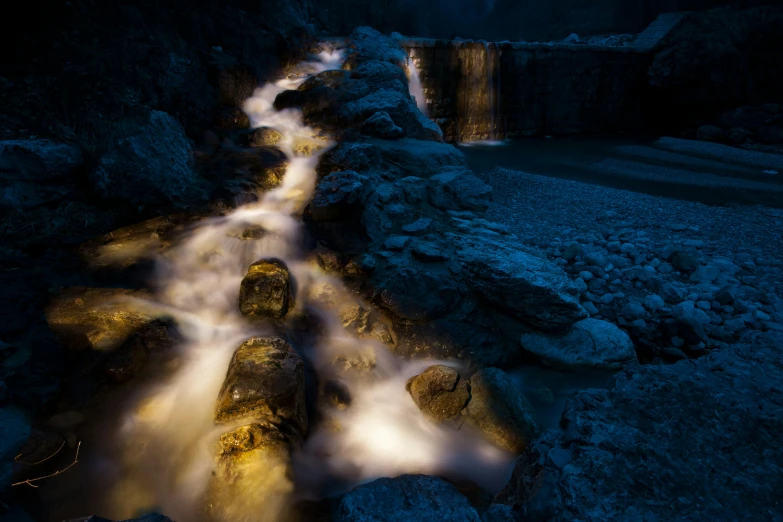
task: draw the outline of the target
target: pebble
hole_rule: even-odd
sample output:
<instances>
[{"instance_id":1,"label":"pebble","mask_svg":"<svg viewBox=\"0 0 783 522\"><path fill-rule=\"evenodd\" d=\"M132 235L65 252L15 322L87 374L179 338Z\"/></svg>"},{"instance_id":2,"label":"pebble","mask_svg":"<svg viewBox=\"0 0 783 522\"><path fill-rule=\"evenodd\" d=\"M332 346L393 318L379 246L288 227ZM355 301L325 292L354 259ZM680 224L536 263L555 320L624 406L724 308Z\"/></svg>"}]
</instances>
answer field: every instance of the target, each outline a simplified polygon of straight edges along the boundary
<instances>
[{"instance_id":1,"label":"pebble","mask_svg":"<svg viewBox=\"0 0 783 522\"><path fill-rule=\"evenodd\" d=\"M593 274L589 271L581 271L580 273L579 271L579 276L582 280L586 281L590 281L594 278Z\"/></svg>"}]
</instances>

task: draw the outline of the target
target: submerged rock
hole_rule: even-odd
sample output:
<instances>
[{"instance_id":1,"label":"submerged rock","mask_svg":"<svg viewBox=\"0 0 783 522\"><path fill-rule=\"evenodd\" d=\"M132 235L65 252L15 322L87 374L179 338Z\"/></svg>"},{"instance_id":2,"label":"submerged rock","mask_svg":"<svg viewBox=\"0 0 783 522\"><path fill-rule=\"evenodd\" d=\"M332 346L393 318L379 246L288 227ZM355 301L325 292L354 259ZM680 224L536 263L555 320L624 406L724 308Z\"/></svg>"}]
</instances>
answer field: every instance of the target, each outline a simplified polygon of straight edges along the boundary
<instances>
[{"instance_id":1,"label":"submerged rock","mask_svg":"<svg viewBox=\"0 0 783 522\"><path fill-rule=\"evenodd\" d=\"M215 423L226 423L247 420L274 426L294 441L302 438L307 428L307 418L305 406L304 375L304 365L301 358L288 343L277 337L266 338L256 337L247 341L240 346L231 360L225 381L219 393L215 415Z\"/></svg>"},{"instance_id":2,"label":"submerged rock","mask_svg":"<svg viewBox=\"0 0 783 522\"><path fill-rule=\"evenodd\" d=\"M441 365L435 365L426 369L423 373L409 379L406 385L406 389L410 394L417 406L430 418L436 421L446 420L456 417L465 406L471 396L468 384L454 368Z\"/></svg>"},{"instance_id":3,"label":"submerged rock","mask_svg":"<svg viewBox=\"0 0 783 522\"><path fill-rule=\"evenodd\" d=\"M523 334L521 338L522 349L537 356L545 363L552 366L569 369L592 368L621 369L630 364L638 363L633 343L627 334L611 323L587 318L574 324L571 330L564 335L555 336L538 333Z\"/></svg>"},{"instance_id":4,"label":"submerged rock","mask_svg":"<svg viewBox=\"0 0 783 522\"><path fill-rule=\"evenodd\" d=\"M159 111L151 111L148 124L136 133L115 143L111 149L100 159L98 166L91 175L96 189L104 198L117 198L140 204L169 203L180 205L204 197L205 193L200 187L201 181L193 169L190 143L181 125L169 114Z\"/></svg>"},{"instance_id":5,"label":"submerged rock","mask_svg":"<svg viewBox=\"0 0 783 522\"><path fill-rule=\"evenodd\" d=\"M780 471L783 455L779 434L783 421L783 338L780 334L756 333L743 338L736 344L703 357L668 365L637 365L619 373L609 388L579 392L567 403L561 422L563 430L550 430L543 434L529 453L520 458L512 479L497 500L523 510L531 520L571 521L644 520L778 520L783 516L783 503L779 496L783 483Z\"/></svg>"},{"instance_id":6,"label":"submerged rock","mask_svg":"<svg viewBox=\"0 0 783 522\"><path fill-rule=\"evenodd\" d=\"M529 446L536 436L538 428L532 413L532 407L514 384L502 370L495 368L486 368L473 375L470 381L471 398L465 410L467 421L478 429L491 441L500 447L516 454L522 453Z\"/></svg>"},{"instance_id":7,"label":"submerged rock","mask_svg":"<svg viewBox=\"0 0 783 522\"><path fill-rule=\"evenodd\" d=\"M241 312L246 315L263 317L282 318L294 307L294 296L287 266L283 261L275 259L265 259L256 262L250 266L247 274L243 279L240 286L239 302Z\"/></svg>"},{"instance_id":8,"label":"submerged rock","mask_svg":"<svg viewBox=\"0 0 783 522\"><path fill-rule=\"evenodd\" d=\"M480 518L468 501L454 486L438 478L424 475L403 475L396 478L382 478L355 488L343 497L335 513L334 522L405 522L409 521L468 522L479 522Z\"/></svg>"}]
</instances>

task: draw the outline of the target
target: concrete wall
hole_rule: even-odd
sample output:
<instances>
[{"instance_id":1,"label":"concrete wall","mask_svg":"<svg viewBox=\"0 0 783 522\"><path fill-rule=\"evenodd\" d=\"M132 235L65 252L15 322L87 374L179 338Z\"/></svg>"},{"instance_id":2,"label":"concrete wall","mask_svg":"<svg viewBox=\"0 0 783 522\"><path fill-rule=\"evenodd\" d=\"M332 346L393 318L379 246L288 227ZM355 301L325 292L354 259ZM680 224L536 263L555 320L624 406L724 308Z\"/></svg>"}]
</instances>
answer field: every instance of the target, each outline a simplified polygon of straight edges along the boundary
<instances>
[{"instance_id":1,"label":"concrete wall","mask_svg":"<svg viewBox=\"0 0 783 522\"><path fill-rule=\"evenodd\" d=\"M429 107L429 116L439 123L448 141L467 141L508 138L541 134L549 135L596 132L616 132L640 130L644 124L643 98L646 82L646 72L652 59L648 49L560 44L500 43L415 39L403 43L418 65Z\"/></svg>"}]
</instances>

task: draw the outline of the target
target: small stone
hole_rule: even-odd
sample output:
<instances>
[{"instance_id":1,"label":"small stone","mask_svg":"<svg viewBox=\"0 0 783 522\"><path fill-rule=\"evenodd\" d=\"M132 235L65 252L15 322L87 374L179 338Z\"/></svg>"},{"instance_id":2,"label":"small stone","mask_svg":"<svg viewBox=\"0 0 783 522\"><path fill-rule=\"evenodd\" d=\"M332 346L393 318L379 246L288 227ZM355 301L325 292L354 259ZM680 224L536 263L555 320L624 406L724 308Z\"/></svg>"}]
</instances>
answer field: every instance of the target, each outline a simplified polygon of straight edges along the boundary
<instances>
[{"instance_id":1,"label":"small stone","mask_svg":"<svg viewBox=\"0 0 783 522\"><path fill-rule=\"evenodd\" d=\"M646 314L644 307L640 303L630 302L623 307L622 312L624 316L631 320L634 320L639 318L643 318Z\"/></svg>"},{"instance_id":2,"label":"small stone","mask_svg":"<svg viewBox=\"0 0 783 522\"><path fill-rule=\"evenodd\" d=\"M247 274L241 282L239 299L241 312L245 315L281 318L285 316L289 310L294 307L294 297L292 291L288 269L283 261L276 259L266 259L257 262L250 266Z\"/></svg>"},{"instance_id":3,"label":"small stone","mask_svg":"<svg viewBox=\"0 0 783 522\"><path fill-rule=\"evenodd\" d=\"M650 294L644 298L643 305L645 308L651 312L655 312L661 308L665 305L663 298L656 294Z\"/></svg>"},{"instance_id":4,"label":"small stone","mask_svg":"<svg viewBox=\"0 0 783 522\"><path fill-rule=\"evenodd\" d=\"M580 278L584 280L585 281L589 281L593 279L594 277L592 273L588 271L583 271L579 273Z\"/></svg>"},{"instance_id":5,"label":"small stone","mask_svg":"<svg viewBox=\"0 0 783 522\"><path fill-rule=\"evenodd\" d=\"M611 293L607 293L601 297L601 303L608 305L610 304L614 301L614 297Z\"/></svg>"},{"instance_id":6,"label":"small stone","mask_svg":"<svg viewBox=\"0 0 783 522\"><path fill-rule=\"evenodd\" d=\"M432 420L441 421L456 417L465 406L470 398L469 386L456 370L450 367L441 365L435 365L428 368L421 374L411 378L406 384L406 389L422 412Z\"/></svg>"}]
</instances>

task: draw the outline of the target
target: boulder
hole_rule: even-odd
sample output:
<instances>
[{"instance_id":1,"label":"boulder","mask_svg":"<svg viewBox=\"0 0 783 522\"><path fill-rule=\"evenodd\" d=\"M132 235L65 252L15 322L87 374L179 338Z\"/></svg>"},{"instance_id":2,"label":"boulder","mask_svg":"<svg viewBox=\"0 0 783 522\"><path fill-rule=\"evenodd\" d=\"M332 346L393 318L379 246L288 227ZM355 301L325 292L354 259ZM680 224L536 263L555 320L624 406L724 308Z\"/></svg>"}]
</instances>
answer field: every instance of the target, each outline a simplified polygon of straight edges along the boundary
<instances>
[{"instance_id":1,"label":"boulder","mask_svg":"<svg viewBox=\"0 0 783 522\"><path fill-rule=\"evenodd\" d=\"M398 139L403 137L405 133L401 127L397 126L387 112L379 111L365 121L362 125L362 132L365 134L378 137L382 139Z\"/></svg>"},{"instance_id":2,"label":"boulder","mask_svg":"<svg viewBox=\"0 0 783 522\"><path fill-rule=\"evenodd\" d=\"M462 275L469 286L494 306L538 330L549 332L564 332L574 323L587 317L576 297L579 293L565 272L536 252L501 239L493 239L487 235L447 234L446 239L457 246L456 259L463 271Z\"/></svg>"},{"instance_id":3,"label":"boulder","mask_svg":"<svg viewBox=\"0 0 783 522\"><path fill-rule=\"evenodd\" d=\"M460 286L454 280L446 275L435 273L425 269L403 266L382 274L373 273L374 279L377 283L377 299L383 307L387 309L399 318L417 321L437 319L444 316L458 304L461 298Z\"/></svg>"},{"instance_id":4,"label":"boulder","mask_svg":"<svg viewBox=\"0 0 783 522\"><path fill-rule=\"evenodd\" d=\"M554 336L538 333L523 334L521 338L522 349L537 356L545 363L555 367L567 369L599 368L617 370L638 362L633 343L627 334L609 322L588 318L574 324L570 332L560 336Z\"/></svg>"},{"instance_id":5,"label":"boulder","mask_svg":"<svg viewBox=\"0 0 783 522\"><path fill-rule=\"evenodd\" d=\"M235 353L230 363L225 380L218 396L214 422L222 424L245 422L274 428L284 435L289 441L300 442L307 430L303 360L284 339L255 337L242 344Z\"/></svg>"},{"instance_id":6,"label":"boulder","mask_svg":"<svg viewBox=\"0 0 783 522\"><path fill-rule=\"evenodd\" d=\"M420 475L403 475L395 478L382 478L360 486L344 495L335 513L334 522L406 522L410 521L435 522L479 522L480 518L468 501L454 486L436 477Z\"/></svg>"},{"instance_id":7,"label":"boulder","mask_svg":"<svg viewBox=\"0 0 783 522\"><path fill-rule=\"evenodd\" d=\"M372 60L391 63L403 70L408 57L407 53L398 42L385 36L373 28L366 26L359 26L348 37L348 42L353 51L346 60L344 68L352 70L363 62Z\"/></svg>"},{"instance_id":8,"label":"boulder","mask_svg":"<svg viewBox=\"0 0 783 522\"><path fill-rule=\"evenodd\" d=\"M440 365L435 365L426 369L423 373L409 379L406 385L406 389L410 394L417 406L432 420L441 421L454 418L459 414L470 398L470 392L467 381L463 380L458 371L451 367Z\"/></svg>"},{"instance_id":9,"label":"boulder","mask_svg":"<svg viewBox=\"0 0 783 522\"><path fill-rule=\"evenodd\" d=\"M465 415L468 423L475 427L497 446L516 454L522 453L534 439L538 430L530 405L520 391L502 370L495 368L486 368L471 376L470 383L471 398L465 409Z\"/></svg>"},{"instance_id":10,"label":"boulder","mask_svg":"<svg viewBox=\"0 0 783 522\"><path fill-rule=\"evenodd\" d=\"M82 152L78 147L45 139L31 139L29 140L8 140L0 141L0 208L28 209L60 200L72 190L75 172L82 167L84 162Z\"/></svg>"},{"instance_id":11,"label":"boulder","mask_svg":"<svg viewBox=\"0 0 783 522\"><path fill-rule=\"evenodd\" d=\"M190 143L181 125L169 114L159 111L151 111L148 123L135 134L117 141L100 160L98 166L91 174L95 188L104 198L125 200L139 204L172 203L178 205L203 198L206 193L198 186L202 183L192 167Z\"/></svg>"},{"instance_id":12,"label":"boulder","mask_svg":"<svg viewBox=\"0 0 783 522\"><path fill-rule=\"evenodd\" d=\"M251 265L241 283L239 297L240 309L243 314L253 316L268 317L282 319L295 304L293 290L288 269L283 261L276 259L263 259Z\"/></svg>"},{"instance_id":13,"label":"boulder","mask_svg":"<svg viewBox=\"0 0 783 522\"><path fill-rule=\"evenodd\" d=\"M780 520L783 508L779 493L783 485L780 469L783 455L779 434L783 416L783 366L782 335L755 333L728 347L705 356L668 365L636 365L617 374L609 388L581 391L567 402L560 429L547 430L518 462L510 482L495 500L513 506L531 520L572 521L645 520Z\"/></svg>"},{"instance_id":14,"label":"boulder","mask_svg":"<svg viewBox=\"0 0 783 522\"><path fill-rule=\"evenodd\" d=\"M50 329L66 348L77 351L89 349L99 351L110 351L120 348L133 337L141 338L145 346L152 349L165 346L171 342L167 328L144 310L141 301L152 298L148 292L137 290L106 288L71 287L60 292L45 306L46 319Z\"/></svg>"},{"instance_id":15,"label":"boulder","mask_svg":"<svg viewBox=\"0 0 783 522\"><path fill-rule=\"evenodd\" d=\"M316 221L333 221L349 219L356 216L361 206L364 193L364 182L366 178L353 171L345 171L330 174L323 178L318 184L309 207L309 212Z\"/></svg>"},{"instance_id":16,"label":"boulder","mask_svg":"<svg viewBox=\"0 0 783 522\"><path fill-rule=\"evenodd\" d=\"M247 135L246 140L247 145L251 147L263 147L276 146L283 138L282 134L275 129L267 127L261 127L252 131Z\"/></svg>"},{"instance_id":17,"label":"boulder","mask_svg":"<svg viewBox=\"0 0 783 522\"><path fill-rule=\"evenodd\" d=\"M469 171L456 169L430 177L430 202L436 207L442 210L469 210L484 211L488 208L492 198L492 188Z\"/></svg>"},{"instance_id":18,"label":"boulder","mask_svg":"<svg viewBox=\"0 0 783 522\"><path fill-rule=\"evenodd\" d=\"M379 111L386 112L397 126L401 127L407 136L416 139L443 142L443 133L436 124L422 115L406 91L398 87L394 88L387 88L373 89L366 95L360 98L342 103L335 99L335 109L338 119L335 123L346 125L361 123Z\"/></svg>"}]
</instances>

